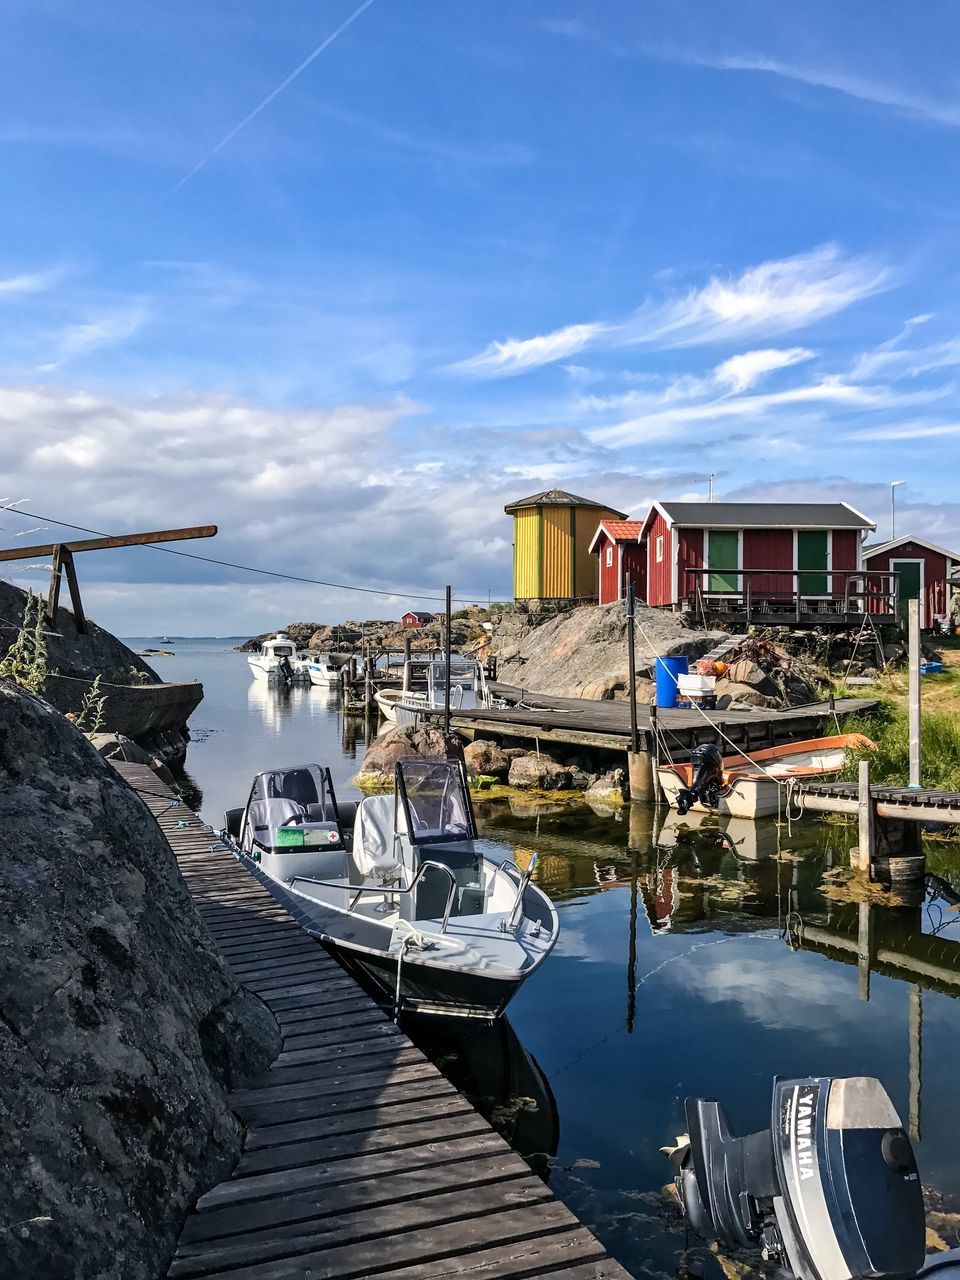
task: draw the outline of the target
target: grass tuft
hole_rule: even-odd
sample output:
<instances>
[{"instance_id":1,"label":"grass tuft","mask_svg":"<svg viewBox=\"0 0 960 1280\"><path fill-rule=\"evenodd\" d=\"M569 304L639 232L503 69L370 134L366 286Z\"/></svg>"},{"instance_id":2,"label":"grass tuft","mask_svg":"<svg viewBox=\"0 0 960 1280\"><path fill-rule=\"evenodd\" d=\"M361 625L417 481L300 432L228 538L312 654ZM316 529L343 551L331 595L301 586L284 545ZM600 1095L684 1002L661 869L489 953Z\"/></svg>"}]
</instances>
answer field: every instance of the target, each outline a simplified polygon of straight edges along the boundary
<instances>
[{"instance_id":1,"label":"grass tuft","mask_svg":"<svg viewBox=\"0 0 960 1280\"><path fill-rule=\"evenodd\" d=\"M844 725L845 732L860 732L876 742L876 750L848 752L842 776L847 780L856 780L860 758L868 758L871 768L871 782L876 785L907 786L909 773L909 723L906 709L889 700L884 700L876 710L865 716L853 717ZM948 711L930 711L922 714L921 775L924 787L936 790L960 791L960 717Z\"/></svg>"}]
</instances>

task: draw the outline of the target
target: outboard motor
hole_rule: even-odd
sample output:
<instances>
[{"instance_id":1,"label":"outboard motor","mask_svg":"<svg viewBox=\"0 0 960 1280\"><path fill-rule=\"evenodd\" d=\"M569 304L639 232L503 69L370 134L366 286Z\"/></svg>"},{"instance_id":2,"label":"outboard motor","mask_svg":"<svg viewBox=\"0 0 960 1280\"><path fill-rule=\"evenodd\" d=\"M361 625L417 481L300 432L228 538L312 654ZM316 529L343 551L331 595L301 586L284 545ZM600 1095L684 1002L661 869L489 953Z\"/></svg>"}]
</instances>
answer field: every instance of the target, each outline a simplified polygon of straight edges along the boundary
<instances>
[{"instance_id":1,"label":"outboard motor","mask_svg":"<svg viewBox=\"0 0 960 1280\"><path fill-rule=\"evenodd\" d=\"M290 659L284 656L279 661L278 668L281 679L288 685L293 682L294 676L294 671Z\"/></svg>"},{"instance_id":2,"label":"outboard motor","mask_svg":"<svg viewBox=\"0 0 960 1280\"><path fill-rule=\"evenodd\" d=\"M778 1264L782 1274L797 1280L901 1280L918 1275L960 1276L960 1249L925 1257L925 1218L921 1184L911 1144L880 1081L869 1077L838 1078L826 1077L774 1081L771 1129L738 1138L718 1102L704 1098L688 1098L685 1105L689 1134L673 1148L664 1148L677 1165L676 1187L689 1224L698 1234L723 1246L759 1246L766 1261Z\"/></svg>"},{"instance_id":3,"label":"outboard motor","mask_svg":"<svg viewBox=\"0 0 960 1280\"><path fill-rule=\"evenodd\" d=\"M691 753L692 778L691 785L686 788L681 788L678 794L678 811L682 816L698 801L708 808L717 808L724 785L721 752L715 744L702 744Z\"/></svg>"}]
</instances>

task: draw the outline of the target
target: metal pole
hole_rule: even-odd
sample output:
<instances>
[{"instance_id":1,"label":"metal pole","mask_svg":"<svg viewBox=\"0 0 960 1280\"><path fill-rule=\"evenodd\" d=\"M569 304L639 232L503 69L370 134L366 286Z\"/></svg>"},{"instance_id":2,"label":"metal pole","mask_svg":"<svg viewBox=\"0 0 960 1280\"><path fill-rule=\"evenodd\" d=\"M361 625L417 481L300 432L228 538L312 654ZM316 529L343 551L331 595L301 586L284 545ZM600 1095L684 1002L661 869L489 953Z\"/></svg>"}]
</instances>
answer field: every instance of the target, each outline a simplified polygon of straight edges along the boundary
<instances>
[{"instance_id":1,"label":"metal pole","mask_svg":"<svg viewBox=\"0 0 960 1280\"><path fill-rule=\"evenodd\" d=\"M450 708L451 692L450 688L451 676L451 643L452 621L452 587L448 585L445 590L445 622L444 626L445 646L445 684L444 707L444 728L445 734L450 735Z\"/></svg>"},{"instance_id":2,"label":"metal pole","mask_svg":"<svg viewBox=\"0 0 960 1280\"><path fill-rule=\"evenodd\" d=\"M626 585L627 634L628 650L628 693L630 708L631 752L635 755L639 750L639 742L636 695L635 627L635 593L631 578L628 574Z\"/></svg>"},{"instance_id":3,"label":"metal pole","mask_svg":"<svg viewBox=\"0 0 960 1280\"><path fill-rule=\"evenodd\" d=\"M908 657L909 665L908 688L909 718L909 773L908 786L915 788L921 787L921 700L920 667L921 654L920 645L920 600L909 600L908 605Z\"/></svg>"}]
</instances>

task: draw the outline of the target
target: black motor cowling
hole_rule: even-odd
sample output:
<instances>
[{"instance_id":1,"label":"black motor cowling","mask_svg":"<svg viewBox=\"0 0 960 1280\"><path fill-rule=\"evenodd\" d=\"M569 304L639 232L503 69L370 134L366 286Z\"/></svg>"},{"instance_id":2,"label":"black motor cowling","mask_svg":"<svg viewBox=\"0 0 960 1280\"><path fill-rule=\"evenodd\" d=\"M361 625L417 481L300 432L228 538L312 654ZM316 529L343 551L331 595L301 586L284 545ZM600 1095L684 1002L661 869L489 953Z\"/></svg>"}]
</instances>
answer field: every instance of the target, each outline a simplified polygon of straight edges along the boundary
<instances>
[{"instance_id":1,"label":"black motor cowling","mask_svg":"<svg viewBox=\"0 0 960 1280\"><path fill-rule=\"evenodd\" d=\"M724 787L722 754L716 745L711 743L698 746L691 754L692 779L689 787L681 788L678 794L678 811L682 816L698 801L707 808L714 809L718 807L721 793Z\"/></svg>"},{"instance_id":2,"label":"black motor cowling","mask_svg":"<svg viewBox=\"0 0 960 1280\"><path fill-rule=\"evenodd\" d=\"M753 1245L797 1280L901 1280L934 1272L960 1278L960 1250L924 1259L925 1219L921 1184L912 1148L891 1101L879 1081L869 1077L774 1080L771 1129L738 1138L717 1101L692 1097L685 1102L689 1134L668 1150L677 1165L676 1188L692 1230L724 1247Z\"/></svg>"}]
</instances>

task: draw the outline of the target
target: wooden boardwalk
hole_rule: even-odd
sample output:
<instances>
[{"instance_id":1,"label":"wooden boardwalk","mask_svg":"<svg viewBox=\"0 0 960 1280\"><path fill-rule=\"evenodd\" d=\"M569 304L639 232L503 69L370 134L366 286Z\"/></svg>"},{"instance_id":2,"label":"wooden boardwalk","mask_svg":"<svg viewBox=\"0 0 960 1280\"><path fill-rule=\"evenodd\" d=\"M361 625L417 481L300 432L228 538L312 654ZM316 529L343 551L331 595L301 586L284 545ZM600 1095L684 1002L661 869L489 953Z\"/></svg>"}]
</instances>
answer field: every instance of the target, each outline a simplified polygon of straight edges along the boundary
<instances>
[{"instance_id":1,"label":"wooden boardwalk","mask_svg":"<svg viewBox=\"0 0 960 1280\"><path fill-rule=\"evenodd\" d=\"M435 1280L467 1276L474 1280L564 1277L568 1280L629 1280L629 1275L445 1078L339 966L223 848L210 849L216 835L144 766L116 763L115 767L151 809L172 848L199 911L239 980L271 1008L282 1031L282 1050L270 1069L231 1093L228 1102L246 1128L243 1152L232 1177L204 1194L186 1222L168 1276L253 1280L361 1280Z\"/></svg>"},{"instance_id":2,"label":"wooden boardwalk","mask_svg":"<svg viewBox=\"0 0 960 1280\"><path fill-rule=\"evenodd\" d=\"M503 708L477 708L451 712L451 728L468 736L497 736L626 751L629 747L630 724L629 705L624 701L557 697L526 691L513 686L491 683L491 692L513 704ZM847 699L782 709L712 710L706 713L689 709L658 709L658 726L676 759L683 759L698 743L716 741L716 724L741 749L749 751L833 732L834 717L866 712L876 706L876 699ZM651 712L649 705L639 704L638 719L642 750L653 750ZM424 713L433 718L442 718L443 711Z\"/></svg>"},{"instance_id":3,"label":"wooden boardwalk","mask_svg":"<svg viewBox=\"0 0 960 1280\"><path fill-rule=\"evenodd\" d=\"M871 785L870 792L877 817L900 819L907 821L960 824L960 793L919 788ZM834 781L820 782L805 782L793 778L789 783L789 794L796 805L805 811L828 812L856 815L858 811L858 787L856 783Z\"/></svg>"}]
</instances>

